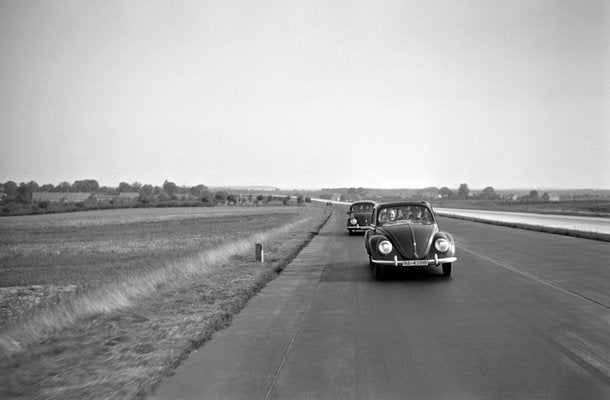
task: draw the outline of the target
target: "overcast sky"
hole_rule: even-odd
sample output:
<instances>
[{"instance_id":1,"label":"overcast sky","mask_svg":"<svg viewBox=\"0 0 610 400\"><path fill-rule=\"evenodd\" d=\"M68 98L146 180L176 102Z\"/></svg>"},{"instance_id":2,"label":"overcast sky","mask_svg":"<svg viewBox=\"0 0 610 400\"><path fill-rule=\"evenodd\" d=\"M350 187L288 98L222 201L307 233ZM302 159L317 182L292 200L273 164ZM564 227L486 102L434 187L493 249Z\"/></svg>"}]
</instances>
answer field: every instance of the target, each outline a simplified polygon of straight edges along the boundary
<instances>
[{"instance_id":1,"label":"overcast sky","mask_svg":"<svg viewBox=\"0 0 610 400\"><path fill-rule=\"evenodd\" d=\"M432 186L456 188L464 182L471 188L610 188L610 2L603 0L332 1L248 0L191 1L111 0L0 0L0 182L34 180L40 184L95 178L101 185L116 186L122 181L161 185L166 178L180 185L266 185L288 188L352 187L413 188Z\"/></svg>"}]
</instances>

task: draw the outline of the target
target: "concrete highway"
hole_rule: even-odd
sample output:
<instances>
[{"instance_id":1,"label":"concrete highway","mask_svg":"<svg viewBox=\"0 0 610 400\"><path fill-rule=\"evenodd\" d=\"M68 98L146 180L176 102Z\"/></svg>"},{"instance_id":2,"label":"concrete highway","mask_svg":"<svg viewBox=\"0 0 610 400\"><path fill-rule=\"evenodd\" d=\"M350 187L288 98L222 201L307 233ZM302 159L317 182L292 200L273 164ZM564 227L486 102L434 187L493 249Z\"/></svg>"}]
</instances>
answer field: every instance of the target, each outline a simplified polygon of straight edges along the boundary
<instances>
[{"instance_id":1,"label":"concrete highway","mask_svg":"<svg viewBox=\"0 0 610 400\"><path fill-rule=\"evenodd\" d=\"M437 268L405 270L382 281L372 280L362 236L349 236L345 228L345 206L334 205L334 214L320 233L280 275L252 299L227 329L221 331L180 365L175 374L162 382L152 399L584 399L610 399L610 243L445 218L439 219L441 228L455 235L458 259L448 279Z\"/></svg>"},{"instance_id":2,"label":"concrete highway","mask_svg":"<svg viewBox=\"0 0 610 400\"><path fill-rule=\"evenodd\" d=\"M585 232L593 232L605 234L610 234L610 218L583 216L578 216L514 212L496 211L473 210L442 208L435 208L438 214L463 216L486 220L548 227L580 231Z\"/></svg>"}]
</instances>

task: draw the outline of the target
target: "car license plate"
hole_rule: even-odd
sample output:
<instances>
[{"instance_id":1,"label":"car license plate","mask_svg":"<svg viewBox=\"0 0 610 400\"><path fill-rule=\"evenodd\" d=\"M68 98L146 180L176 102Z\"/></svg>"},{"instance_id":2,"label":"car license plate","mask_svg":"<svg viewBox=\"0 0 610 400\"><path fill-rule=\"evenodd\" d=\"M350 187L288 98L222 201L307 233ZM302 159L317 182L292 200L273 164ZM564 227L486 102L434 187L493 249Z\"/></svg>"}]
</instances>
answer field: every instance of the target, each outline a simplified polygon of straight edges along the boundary
<instances>
[{"instance_id":1,"label":"car license plate","mask_svg":"<svg viewBox=\"0 0 610 400\"><path fill-rule=\"evenodd\" d=\"M405 260L407 261L402 261L402 266L427 266L428 264L427 260Z\"/></svg>"}]
</instances>

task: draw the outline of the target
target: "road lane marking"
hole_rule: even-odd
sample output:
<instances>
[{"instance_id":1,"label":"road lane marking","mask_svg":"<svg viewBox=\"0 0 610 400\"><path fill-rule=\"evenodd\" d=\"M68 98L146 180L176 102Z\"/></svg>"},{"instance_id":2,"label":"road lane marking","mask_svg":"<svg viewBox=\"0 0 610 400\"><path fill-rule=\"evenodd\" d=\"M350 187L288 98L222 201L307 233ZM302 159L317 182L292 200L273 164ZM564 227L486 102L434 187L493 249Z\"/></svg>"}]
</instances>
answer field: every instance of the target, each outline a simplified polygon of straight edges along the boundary
<instances>
[{"instance_id":1,"label":"road lane marking","mask_svg":"<svg viewBox=\"0 0 610 400\"><path fill-rule=\"evenodd\" d=\"M566 293L574 295L599 305L604 307L610 310L610 305L608 305L577 292L563 287L553 282L544 279L538 276L523 270L502 260L483 253L479 252L467 247L462 246L458 246L459 249L476 257L483 259L501 267L505 268L533 280Z\"/></svg>"},{"instance_id":2,"label":"road lane marking","mask_svg":"<svg viewBox=\"0 0 610 400\"><path fill-rule=\"evenodd\" d=\"M610 351L603 346L586 340L582 338L575 333L571 332L566 332L565 334L557 338L556 341L568 351L572 353L578 359L597 370L607 377L610 377Z\"/></svg>"},{"instance_id":3,"label":"road lane marking","mask_svg":"<svg viewBox=\"0 0 610 400\"><path fill-rule=\"evenodd\" d=\"M555 338L556 342L564 348L567 353L572 355L573 359L579 360L586 365L588 365L601 373L606 377L610 377L610 353L601 346L587 341L572 333L567 333L560 337ZM606 308L610 308L609 306L579 293L565 288L555 283L543 279L531 273L522 270L504 261L468 248L460 246L460 250L514 272L565 293L577 296Z\"/></svg>"}]
</instances>

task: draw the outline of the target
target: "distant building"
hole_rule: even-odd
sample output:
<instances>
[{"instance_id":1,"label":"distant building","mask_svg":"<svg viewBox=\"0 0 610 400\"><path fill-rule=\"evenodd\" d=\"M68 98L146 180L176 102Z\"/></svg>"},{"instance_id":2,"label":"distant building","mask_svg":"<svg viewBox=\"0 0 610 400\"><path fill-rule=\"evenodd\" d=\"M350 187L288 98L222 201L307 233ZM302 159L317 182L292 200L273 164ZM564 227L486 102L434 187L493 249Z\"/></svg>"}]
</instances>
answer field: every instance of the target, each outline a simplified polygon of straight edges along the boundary
<instances>
[{"instance_id":1,"label":"distant building","mask_svg":"<svg viewBox=\"0 0 610 400\"><path fill-rule=\"evenodd\" d=\"M121 192L117 198L118 201L123 202L130 202L137 201L139 198L139 192Z\"/></svg>"},{"instance_id":2,"label":"distant building","mask_svg":"<svg viewBox=\"0 0 610 400\"><path fill-rule=\"evenodd\" d=\"M541 197L542 200L546 202L555 202L560 200L560 198L558 195L547 193L549 192L545 192Z\"/></svg>"},{"instance_id":3,"label":"distant building","mask_svg":"<svg viewBox=\"0 0 610 400\"><path fill-rule=\"evenodd\" d=\"M110 202L114 200L117 196L116 195L112 195L96 194L96 195L92 197L98 202Z\"/></svg>"},{"instance_id":4,"label":"distant building","mask_svg":"<svg viewBox=\"0 0 610 400\"><path fill-rule=\"evenodd\" d=\"M175 198L180 201L188 201L197 200L197 197L192 194L188 193L182 193L178 194L174 194L174 198Z\"/></svg>"},{"instance_id":5,"label":"distant building","mask_svg":"<svg viewBox=\"0 0 610 400\"><path fill-rule=\"evenodd\" d=\"M65 197L66 193L37 192L33 192L32 195L32 201L35 202L41 202L45 201L50 202L59 202L63 201L64 197Z\"/></svg>"},{"instance_id":6,"label":"distant building","mask_svg":"<svg viewBox=\"0 0 610 400\"><path fill-rule=\"evenodd\" d=\"M83 202L87 200L92 197L90 193L84 192L32 192L32 202L43 202L72 203L78 203Z\"/></svg>"}]
</instances>

